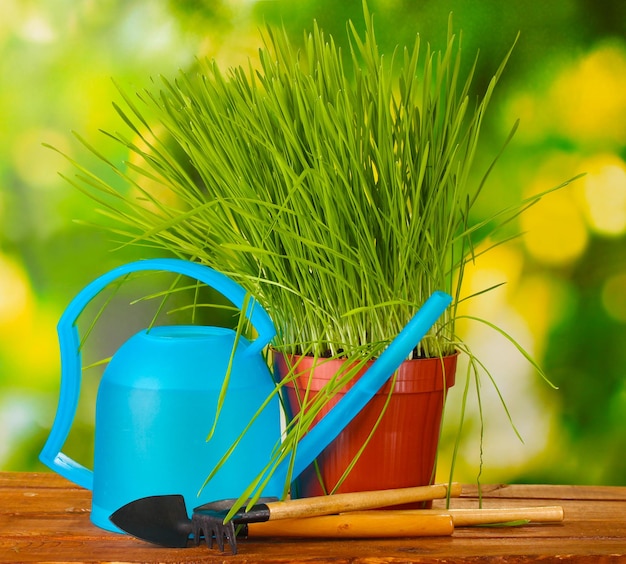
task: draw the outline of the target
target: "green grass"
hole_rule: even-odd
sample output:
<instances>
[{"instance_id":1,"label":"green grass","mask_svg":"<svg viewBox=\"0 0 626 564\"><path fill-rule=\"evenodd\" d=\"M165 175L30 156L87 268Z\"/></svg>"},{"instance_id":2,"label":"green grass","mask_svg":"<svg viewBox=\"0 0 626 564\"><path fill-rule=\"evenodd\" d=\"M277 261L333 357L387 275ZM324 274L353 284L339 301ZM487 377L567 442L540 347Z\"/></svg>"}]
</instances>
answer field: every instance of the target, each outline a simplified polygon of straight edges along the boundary
<instances>
[{"instance_id":1,"label":"green grass","mask_svg":"<svg viewBox=\"0 0 626 564\"><path fill-rule=\"evenodd\" d=\"M433 53L417 36L414 44L386 55L379 53L371 18L364 38L349 24L350 51L347 57L316 25L302 48L296 51L282 31L267 29L257 65L221 70L213 61L201 60L193 71L182 71L174 81L162 78L153 90L138 93L138 101L125 94L126 109L115 106L132 135L108 134L132 152L126 170L109 162L115 172L136 189L129 195L82 169L77 183L103 205L103 213L114 220L114 230L129 244L148 245L215 267L236 279L260 301L274 320L279 334L274 346L284 351L322 355L367 353L369 345L390 341L434 290L445 290L457 300L419 345L417 356L437 356L458 349L455 320L465 265L474 259L478 233L485 239L542 196L538 195L475 225L469 219L485 181L469 185L484 115L509 53L480 98L471 100L472 70L461 78L461 40L450 31L446 51ZM155 184L170 193L166 204L150 192ZM108 161L94 146L87 146L103 160Z\"/></svg>"},{"instance_id":2,"label":"green grass","mask_svg":"<svg viewBox=\"0 0 626 564\"><path fill-rule=\"evenodd\" d=\"M379 53L371 20L363 39L350 25L350 52L346 60L333 40L316 27L297 52L282 32L268 28L258 65L221 71L213 61L201 60L196 70L181 72L174 82L162 77L161 86L138 94L138 102L125 95L126 109L116 106L132 135L109 134L133 154L125 170L110 163L118 175L135 188L131 196L82 170L78 184L103 204L103 212L118 224L113 229L129 243L151 246L213 266L231 276L248 289L270 313L280 333L275 347L290 352L306 352L323 356L367 352L369 345L390 341L434 290L443 290L458 298L421 344L417 356L435 356L452 352L457 346L455 313L465 264L472 259L477 230L485 237L519 210L505 210L499 220L470 225L469 216L484 184L468 185L483 118L504 61L479 101L470 103L471 73L462 79L460 42L451 31L446 52L433 52L417 38L414 45L385 56ZM170 192L167 204L151 195L154 184ZM96 148L89 146L101 159L108 160Z\"/></svg>"}]
</instances>

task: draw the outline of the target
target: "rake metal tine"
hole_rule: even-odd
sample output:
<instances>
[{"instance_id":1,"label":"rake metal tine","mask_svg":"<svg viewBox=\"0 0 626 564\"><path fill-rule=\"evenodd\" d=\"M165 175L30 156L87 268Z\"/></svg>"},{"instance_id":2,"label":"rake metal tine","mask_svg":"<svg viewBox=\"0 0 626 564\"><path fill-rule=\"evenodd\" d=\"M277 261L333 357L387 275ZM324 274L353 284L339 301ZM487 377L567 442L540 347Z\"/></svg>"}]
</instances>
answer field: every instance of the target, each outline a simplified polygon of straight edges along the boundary
<instances>
[{"instance_id":1,"label":"rake metal tine","mask_svg":"<svg viewBox=\"0 0 626 564\"><path fill-rule=\"evenodd\" d=\"M194 514L192 517L192 530L195 546L199 545L202 538L204 538L209 548L212 548L213 536L212 526L209 520L200 515Z\"/></svg>"},{"instance_id":2,"label":"rake metal tine","mask_svg":"<svg viewBox=\"0 0 626 564\"><path fill-rule=\"evenodd\" d=\"M237 550L236 535L233 522L232 521L226 524L220 523L214 525L211 537L211 542L209 546L211 549L213 539L214 539L220 551L224 552L226 540L230 545L232 554L236 554Z\"/></svg>"},{"instance_id":3,"label":"rake metal tine","mask_svg":"<svg viewBox=\"0 0 626 564\"><path fill-rule=\"evenodd\" d=\"M228 541L230 545L232 555L237 554L237 547L236 534L234 525L233 521L230 521L224 525L220 523L221 533L219 537L221 541L221 546L220 548L223 553L224 550L224 538Z\"/></svg>"},{"instance_id":4,"label":"rake metal tine","mask_svg":"<svg viewBox=\"0 0 626 564\"><path fill-rule=\"evenodd\" d=\"M192 518L192 532L194 540L194 545L197 546L200 544L200 540L204 537L208 542L207 536L202 525L198 516L194 515Z\"/></svg>"},{"instance_id":5,"label":"rake metal tine","mask_svg":"<svg viewBox=\"0 0 626 564\"><path fill-rule=\"evenodd\" d=\"M209 549L213 549L213 542L215 541L220 551L224 553L225 543L225 539L230 544L232 554L237 554L237 549L236 536L234 524L232 521L226 524L220 523L216 523L215 518L195 513L193 514L192 521L193 532L195 545L198 546L202 538L204 538Z\"/></svg>"},{"instance_id":6,"label":"rake metal tine","mask_svg":"<svg viewBox=\"0 0 626 564\"><path fill-rule=\"evenodd\" d=\"M222 526L218 524L214 529L213 532L215 540L220 551L220 552L224 552L224 531Z\"/></svg>"}]
</instances>

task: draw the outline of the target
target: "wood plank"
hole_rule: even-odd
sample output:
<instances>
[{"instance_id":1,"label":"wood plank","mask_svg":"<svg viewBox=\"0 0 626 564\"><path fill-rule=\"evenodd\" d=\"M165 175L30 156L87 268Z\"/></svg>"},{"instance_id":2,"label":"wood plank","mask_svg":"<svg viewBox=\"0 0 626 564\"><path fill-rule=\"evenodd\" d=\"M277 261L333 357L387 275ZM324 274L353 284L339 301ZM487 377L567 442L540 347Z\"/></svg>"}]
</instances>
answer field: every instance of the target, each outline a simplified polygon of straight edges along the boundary
<instances>
[{"instance_id":1,"label":"wood plank","mask_svg":"<svg viewBox=\"0 0 626 564\"><path fill-rule=\"evenodd\" d=\"M626 510L626 502L622 501L604 500L598 501L582 500L563 500L551 498L550 503L564 508L565 521L580 520L590 521L594 520L607 521L607 514L618 515ZM483 508L491 508L506 507L513 508L545 505L546 500L531 498L517 498L513 499L484 499L482 504ZM468 509L479 509L479 500L469 498L456 500L451 503L451 508ZM445 503L437 501L433 503L433 509L445 509ZM622 520L626 523L626 514Z\"/></svg>"},{"instance_id":2,"label":"wood plank","mask_svg":"<svg viewBox=\"0 0 626 564\"><path fill-rule=\"evenodd\" d=\"M50 514L89 513L91 502L91 493L85 490L70 490L56 489L48 490L41 488L35 490L31 489L24 491L12 488L0 492L2 503L0 507L0 515L17 513L21 515L30 514L39 514L43 513Z\"/></svg>"},{"instance_id":3,"label":"wood plank","mask_svg":"<svg viewBox=\"0 0 626 564\"><path fill-rule=\"evenodd\" d=\"M522 563L543 561L609 563L626 561L626 488L608 488L561 486L490 485L484 488L484 505L490 507L506 507L542 505L562 505L566 514L563 524L526 525L519 527L458 528L451 537L428 537L409 539L343 540L313 539L243 539L239 541L239 554L235 556L208 549L205 545L183 549L167 549L150 545L127 536L101 530L89 522L90 493L53 474L28 474L0 473L0 562L152 562L175 563L208 562L247 562L365 564L412 562L428 563L458 561L481 564L492 562ZM465 487L463 498L452 500L455 507L477 507L476 487Z\"/></svg>"},{"instance_id":4,"label":"wood plank","mask_svg":"<svg viewBox=\"0 0 626 564\"><path fill-rule=\"evenodd\" d=\"M480 486L483 498L513 499L520 498L542 500L587 500L591 501L610 500L619 500L626 501L626 487L606 486L582 486L562 485L500 484ZM478 498L478 486L473 484L463 486L463 497Z\"/></svg>"},{"instance_id":5,"label":"wood plank","mask_svg":"<svg viewBox=\"0 0 626 564\"><path fill-rule=\"evenodd\" d=\"M330 541L326 540L287 542L276 540L240 541L238 555L220 554L216 549L210 550L204 545L185 549L166 549L128 542L99 542L95 545L90 539L62 538L55 542L38 539L19 538L11 540L0 539L0 562L122 562L190 563L194 562L251 563L310 563L323 562L361 564L423 562L469 562L484 563L492 561L512 563L533 562L545 560L576 563L588 561L593 564L607 562L624 562L624 542L610 541L606 542L585 559L575 548L563 543L563 539L543 539L540 544L507 539L505 552L502 538L468 539L459 544L451 538L446 544L439 539L413 539L386 541Z\"/></svg>"},{"instance_id":6,"label":"wood plank","mask_svg":"<svg viewBox=\"0 0 626 564\"><path fill-rule=\"evenodd\" d=\"M16 472L0 472L0 491L4 488L57 489L55 488L74 490L84 490L81 487L76 485L59 475L51 471L49 472L34 473Z\"/></svg>"}]
</instances>

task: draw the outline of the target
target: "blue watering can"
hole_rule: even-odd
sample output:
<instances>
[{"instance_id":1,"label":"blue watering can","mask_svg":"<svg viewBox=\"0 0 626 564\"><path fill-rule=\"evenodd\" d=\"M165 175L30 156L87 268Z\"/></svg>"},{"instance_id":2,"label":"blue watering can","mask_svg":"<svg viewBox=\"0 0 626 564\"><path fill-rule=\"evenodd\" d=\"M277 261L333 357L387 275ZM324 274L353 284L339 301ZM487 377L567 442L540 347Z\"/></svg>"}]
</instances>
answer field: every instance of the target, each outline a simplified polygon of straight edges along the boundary
<instances>
[{"instance_id":1,"label":"blue watering can","mask_svg":"<svg viewBox=\"0 0 626 564\"><path fill-rule=\"evenodd\" d=\"M155 495L182 494L188 509L216 499L239 497L246 487L263 471L280 439L280 406L276 393L268 400L274 389L274 382L260 353L276 334L271 321L259 304L251 299L244 313L259 334L254 343L239 337L231 329L190 326L158 327L141 331L126 342L115 354L103 374L97 397L94 470L90 471L61 452L75 415L80 385L81 360L76 320L91 299L108 284L122 275L142 270L164 270L194 277L220 292L241 310L246 300L246 292L227 277L205 266L176 259L155 259L131 263L110 271L87 286L72 301L60 319L58 327L62 366L62 384L58 410L49 438L40 456L41 461L70 480L93 491L91 521L104 529L119 531L108 519L114 511L133 500ZM294 479L330 444L384 384L449 305L451 297L443 292L434 292L406 326L351 389L299 442L295 462L286 457L278 466L262 492L266 496L281 497L289 471ZM234 353L226 397L212 438L206 442L207 429L215 417L217 402L233 349ZM245 434L225 463L198 495L208 473L245 430Z\"/></svg>"},{"instance_id":2,"label":"blue watering can","mask_svg":"<svg viewBox=\"0 0 626 564\"><path fill-rule=\"evenodd\" d=\"M246 291L228 277L204 265L176 259L156 259L130 263L108 272L85 287L69 304L58 324L62 371L59 405L50 435L40 455L41 461L66 478L93 491L91 521L101 528L119 531L109 520L110 514L124 504L143 496L182 493L190 506L227 495L236 497L257 474L259 461L266 459L280 437L279 400L275 395L256 419L226 463L198 498L198 492L208 474L243 431L274 389L274 381L260 352L276 334L271 320L258 303L249 298L245 313L259 336L252 343L231 329L205 326L159 326L140 331L122 345L106 367L97 393L93 472L61 452L75 416L81 382L80 340L75 323L87 304L110 283L121 276L138 271L168 271L196 278L221 293L241 310L246 302ZM218 399L234 348L228 388L215 430L210 441L206 440L216 414Z\"/></svg>"}]
</instances>

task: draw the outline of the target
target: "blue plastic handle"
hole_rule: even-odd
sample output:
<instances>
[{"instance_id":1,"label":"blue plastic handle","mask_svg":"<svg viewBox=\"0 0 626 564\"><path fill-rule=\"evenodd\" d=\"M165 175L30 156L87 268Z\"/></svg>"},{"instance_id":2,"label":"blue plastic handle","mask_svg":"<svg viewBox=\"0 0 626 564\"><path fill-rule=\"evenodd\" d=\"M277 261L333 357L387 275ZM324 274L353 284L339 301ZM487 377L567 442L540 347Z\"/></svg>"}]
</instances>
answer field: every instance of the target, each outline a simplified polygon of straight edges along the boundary
<instances>
[{"instance_id":1,"label":"blue plastic handle","mask_svg":"<svg viewBox=\"0 0 626 564\"><path fill-rule=\"evenodd\" d=\"M85 488L93 489L93 472L61 452L67 438L76 413L81 383L82 360L80 350L80 341L76 324L77 319L89 302L112 281L127 274L142 271L167 271L195 278L218 291L242 311L248 295L244 289L228 277L207 266L180 259L163 258L144 260L128 263L112 270L93 281L82 289L70 303L60 318L57 327L60 348L61 368L61 385L58 408L50 434L39 456L41 461L64 477ZM258 334L257 338L246 350L246 354L257 354L275 337L275 328L269 316L254 298L250 297L244 314L250 321Z\"/></svg>"},{"instance_id":2,"label":"blue plastic handle","mask_svg":"<svg viewBox=\"0 0 626 564\"><path fill-rule=\"evenodd\" d=\"M380 356L337 403L299 442L292 472L292 478L296 477L313 462L318 455L329 445L374 396L398 368L441 315L452 301L451 296L441 291L435 291ZM287 456L276 469L271 481L279 480L284 484L291 461Z\"/></svg>"}]
</instances>

